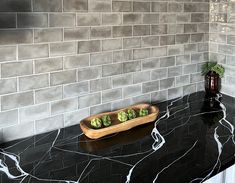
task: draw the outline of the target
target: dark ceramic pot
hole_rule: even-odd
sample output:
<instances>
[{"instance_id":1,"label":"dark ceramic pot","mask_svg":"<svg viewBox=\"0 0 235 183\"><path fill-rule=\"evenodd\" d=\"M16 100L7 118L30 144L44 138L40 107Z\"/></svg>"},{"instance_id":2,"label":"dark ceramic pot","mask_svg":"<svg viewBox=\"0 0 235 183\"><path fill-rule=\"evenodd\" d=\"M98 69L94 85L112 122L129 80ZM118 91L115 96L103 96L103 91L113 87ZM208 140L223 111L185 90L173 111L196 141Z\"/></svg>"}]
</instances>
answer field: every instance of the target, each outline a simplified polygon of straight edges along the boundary
<instances>
[{"instance_id":1,"label":"dark ceramic pot","mask_svg":"<svg viewBox=\"0 0 235 183\"><path fill-rule=\"evenodd\" d=\"M211 71L207 73L205 77L205 88L207 96L212 97L216 96L217 93L219 93L220 87L220 79L218 74L212 71Z\"/></svg>"}]
</instances>

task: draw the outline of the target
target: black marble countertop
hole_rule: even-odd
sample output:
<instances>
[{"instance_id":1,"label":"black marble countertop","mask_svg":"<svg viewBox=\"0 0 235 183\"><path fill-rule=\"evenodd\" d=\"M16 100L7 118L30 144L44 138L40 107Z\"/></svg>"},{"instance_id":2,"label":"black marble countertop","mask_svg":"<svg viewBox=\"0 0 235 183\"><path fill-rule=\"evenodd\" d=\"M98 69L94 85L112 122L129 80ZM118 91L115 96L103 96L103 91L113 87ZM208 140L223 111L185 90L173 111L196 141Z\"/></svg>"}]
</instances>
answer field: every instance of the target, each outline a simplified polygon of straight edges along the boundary
<instances>
[{"instance_id":1,"label":"black marble countertop","mask_svg":"<svg viewBox=\"0 0 235 183\"><path fill-rule=\"evenodd\" d=\"M228 167L234 164L235 156L234 126L235 122L235 103L233 98L226 96L222 97L218 96L212 99L205 98L204 93L200 92L172 101L165 102L157 105L160 107L161 113L158 120L154 123L138 127L134 129L102 138L98 140L91 140L85 137L81 131L79 125L74 126L44 134L0 145L0 181L3 183L13 182L32 183L98 183L140 183L148 183L152 182L161 183L191 183L202 182Z\"/></svg>"}]
</instances>

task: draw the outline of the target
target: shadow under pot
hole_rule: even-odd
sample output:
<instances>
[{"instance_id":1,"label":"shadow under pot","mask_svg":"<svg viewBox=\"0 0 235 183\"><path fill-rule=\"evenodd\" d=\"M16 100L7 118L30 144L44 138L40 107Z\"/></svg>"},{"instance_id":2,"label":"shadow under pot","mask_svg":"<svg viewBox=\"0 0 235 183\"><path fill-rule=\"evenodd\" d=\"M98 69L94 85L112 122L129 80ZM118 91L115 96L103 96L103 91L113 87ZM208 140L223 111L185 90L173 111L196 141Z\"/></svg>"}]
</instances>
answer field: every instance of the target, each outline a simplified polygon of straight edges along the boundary
<instances>
[{"instance_id":1,"label":"shadow under pot","mask_svg":"<svg viewBox=\"0 0 235 183\"><path fill-rule=\"evenodd\" d=\"M217 93L219 93L220 87L220 83L221 83L219 75L215 72L213 71L209 71L205 76L205 85L206 95L210 97L212 97L216 96Z\"/></svg>"}]
</instances>

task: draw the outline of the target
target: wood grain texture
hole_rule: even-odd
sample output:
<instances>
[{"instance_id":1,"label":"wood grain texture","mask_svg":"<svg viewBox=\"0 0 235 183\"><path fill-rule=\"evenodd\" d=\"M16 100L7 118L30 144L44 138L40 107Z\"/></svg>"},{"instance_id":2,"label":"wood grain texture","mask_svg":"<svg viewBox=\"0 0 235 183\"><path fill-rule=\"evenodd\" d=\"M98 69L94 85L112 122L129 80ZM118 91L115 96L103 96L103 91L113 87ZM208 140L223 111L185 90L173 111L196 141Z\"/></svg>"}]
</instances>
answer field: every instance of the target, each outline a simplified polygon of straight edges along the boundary
<instances>
[{"instance_id":1,"label":"wood grain texture","mask_svg":"<svg viewBox=\"0 0 235 183\"><path fill-rule=\"evenodd\" d=\"M84 119L80 122L80 126L82 130L86 136L92 139L97 139L107 135L128 130L140 125L141 125L155 121L159 113L159 111L158 107L150 105L151 104L136 104L138 105L129 106L128 108L124 108L116 111L103 113L97 114ZM138 112L141 108L143 108L148 109L149 113L149 115L142 117L138 117L134 119L126 121L127 122L120 122L117 117L118 113L121 111L126 111L131 108ZM100 118L105 115L110 115L112 121L112 125L108 127L106 127L99 129L93 129L90 124L90 121L94 118Z\"/></svg>"}]
</instances>

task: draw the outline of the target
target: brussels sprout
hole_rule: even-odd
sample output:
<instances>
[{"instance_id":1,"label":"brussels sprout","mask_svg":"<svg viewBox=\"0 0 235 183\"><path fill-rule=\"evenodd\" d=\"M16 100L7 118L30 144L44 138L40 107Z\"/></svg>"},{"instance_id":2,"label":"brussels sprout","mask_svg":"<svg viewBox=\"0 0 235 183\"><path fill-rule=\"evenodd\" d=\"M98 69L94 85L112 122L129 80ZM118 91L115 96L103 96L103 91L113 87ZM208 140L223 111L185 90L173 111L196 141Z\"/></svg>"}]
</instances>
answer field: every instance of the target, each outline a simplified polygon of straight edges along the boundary
<instances>
[{"instance_id":1,"label":"brussels sprout","mask_svg":"<svg viewBox=\"0 0 235 183\"><path fill-rule=\"evenodd\" d=\"M91 124L92 127L98 129L99 127L100 129L102 125L102 121L98 118L95 118L93 119L92 119L90 124Z\"/></svg>"},{"instance_id":2,"label":"brussels sprout","mask_svg":"<svg viewBox=\"0 0 235 183\"><path fill-rule=\"evenodd\" d=\"M132 109L128 109L127 113L128 115L128 119L130 120L136 118L136 112Z\"/></svg>"},{"instance_id":3,"label":"brussels sprout","mask_svg":"<svg viewBox=\"0 0 235 183\"><path fill-rule=\"evenodd\" d=\"M126 112L122 111L118 113L118 120L122 122L124 122L128 120L128 116Z\"/></svg>"},{"instance_id":4,"label":"brussels sprout","mask_svg":"<svg viewBox=\"0 0 235 183\"><path fill-rule=\"evenodd\" d=\"M148 114L148 110L143 108L141 110L140 108L139 115L141 117L149 115Z\"/></svg>"},{"instance_id":5,"label":"brussels sprout","mask_svg":"<svg viewBox=\"0 0 235 183\"><path fill-rule=\"evenodd\" d=\"M106 115L102 116L102 122L105 127L107 127L111 125L111 119L109 115Z\"/></svg>"}]
</instances>

